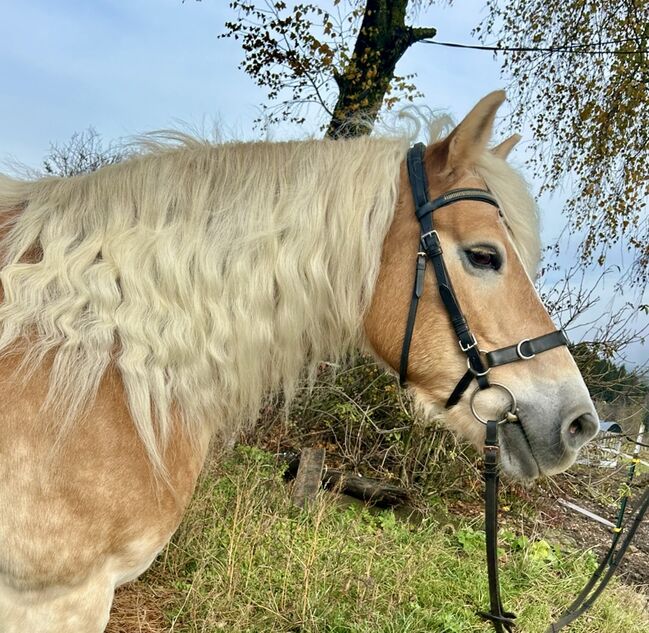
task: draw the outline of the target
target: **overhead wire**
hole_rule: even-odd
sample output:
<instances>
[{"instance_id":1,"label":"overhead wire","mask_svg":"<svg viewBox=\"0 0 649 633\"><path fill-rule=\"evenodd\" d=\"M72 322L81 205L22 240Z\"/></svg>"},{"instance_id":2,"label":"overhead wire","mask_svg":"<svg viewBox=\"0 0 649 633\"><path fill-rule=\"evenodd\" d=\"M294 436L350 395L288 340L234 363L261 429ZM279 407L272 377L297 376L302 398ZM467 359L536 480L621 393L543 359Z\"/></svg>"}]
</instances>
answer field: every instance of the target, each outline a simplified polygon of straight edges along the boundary
<instances>
[{"instance_id":1,"label":"overhead wire","mask_svg":"<svg viewBox=\"0 0 649 633\"><path fill-rule=\"evenodd\" d=\"M555 47L528 47L524 46L518 47L501 46L475 45L441 41L428 39L424 39L419 42L440 46L464 49L480 50L496 52L530 52L553 53L586 54L599 55L603 54L626 55L645 54L649 51L647 49L621 50L594 48L590 48L596 46L589 44L578 44ZM598 47L624 42L633 41L626 39L626 40L602 42L597 44Z\"/></svg>"}]
</instances>

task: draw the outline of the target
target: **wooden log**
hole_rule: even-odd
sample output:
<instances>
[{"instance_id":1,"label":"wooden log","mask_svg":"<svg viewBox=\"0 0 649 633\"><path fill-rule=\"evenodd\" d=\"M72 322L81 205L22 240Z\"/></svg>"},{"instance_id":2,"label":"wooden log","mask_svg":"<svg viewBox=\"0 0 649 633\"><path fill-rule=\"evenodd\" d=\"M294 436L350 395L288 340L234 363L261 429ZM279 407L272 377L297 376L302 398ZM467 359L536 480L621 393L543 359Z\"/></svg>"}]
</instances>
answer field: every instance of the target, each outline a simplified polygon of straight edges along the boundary
<instances>
[{"instance_id":1,"label":"wooden log","mask_svg":"<svg viewBox=\"0 0 649 633\"><path fill-rule=\"evenodd\" d=\"M306 448L302 450L299 466L292 493L292 501L294 505L300 508L304 508L309 502L313 501L320 487L324 467L325 451L323 448Z\"/></svg>"},{"instance_id":2,"label":"wooden log","mask_svg":"<svg viewBox=\"0 0 649 633\"><path fill-rule=\"evenodd\" d=\"M407 503L410 499L410 494L408 490L402 487L396 486L374 478L364 477L351 473L334 469L322 469L320 473L322 485L326 489L348 495L379 507L395 507ZM299 454L293 453L282 453L277 456L279 460L287 464L285 476L287 480L294 479L302 468L302 460ZM297 488L294 488L292 499L295 502ZM311 479L311 490L315 482ZM309 451L314 449L304 449Z\"/></svg>"},{"instance_id":3,"label":"wooden log","mask_svg":"<svg viewBox=\"0 0 649 633\"><path fill-rule=\"evenodd\" d=\"M372 505L380 507L393 507L401 505L407 502L410 496L407 489L389 484L376 479L361 476L337 470L327 469L323 477L323 484L325 488L331 489L362 500Z\"/></svg>"}]
</instances>

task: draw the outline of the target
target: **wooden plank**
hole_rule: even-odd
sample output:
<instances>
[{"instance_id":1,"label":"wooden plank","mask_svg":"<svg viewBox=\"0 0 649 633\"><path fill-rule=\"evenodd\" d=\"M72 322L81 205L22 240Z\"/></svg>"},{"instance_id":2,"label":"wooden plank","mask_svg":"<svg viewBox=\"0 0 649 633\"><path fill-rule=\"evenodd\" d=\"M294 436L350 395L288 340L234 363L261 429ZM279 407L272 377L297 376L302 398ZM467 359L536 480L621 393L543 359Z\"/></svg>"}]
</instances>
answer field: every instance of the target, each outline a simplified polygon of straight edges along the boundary
<instances>
[{"instance_id":1,"label":"wooden plank","mask_svg":"<svg viewBox=\"0 0 649 633\"><path fill-rule=\"evenodd\" d=\"M406 504L410 499L410 491L405 488L393 485L383 481L339 470L326 468L322 473L322 485L324 489L354 497L379 507L394 507ZM278 460L286 464L285 479L294 481L300 466L300 455L290 452L288 453L281 453L277 455Z\"/></svg>"},{"instance_id":2,"label":"wooden plank","mask_svg":"<svg viewBox=\"0 0 649 633\"><path fill-rule=\"evenodd\" d=\"M614 523L592 512L573 503L563 499L559 498L558 503L563 506L587 517L610 528L614 528L616 527Z\"/></svg>"},{"instance_id":3,"label":"wooden plank","mask_svg":"<svg viewBox=\"0 0 649 633\"><path fill-rule=\"evenodd\" d=\"M294 505L303 509L310 502L314 500L317 493L320 487L324 467L325 455L325 450L322 448L304 448L301 453L299 466L291 497Z\"/></svg>"}]
</instances>

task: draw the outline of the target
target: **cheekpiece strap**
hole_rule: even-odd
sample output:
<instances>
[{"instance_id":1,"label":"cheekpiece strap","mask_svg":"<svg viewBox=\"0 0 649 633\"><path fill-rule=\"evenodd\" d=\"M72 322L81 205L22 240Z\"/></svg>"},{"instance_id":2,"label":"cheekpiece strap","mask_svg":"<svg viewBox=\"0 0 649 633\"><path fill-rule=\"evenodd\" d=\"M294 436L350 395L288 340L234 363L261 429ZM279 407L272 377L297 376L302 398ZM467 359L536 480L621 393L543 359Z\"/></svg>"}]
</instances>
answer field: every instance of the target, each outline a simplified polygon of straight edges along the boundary
<instances>
[{"instance_id":1,"label":"cheekpiece strap","mask_svg":"<svg viewBox=\"0 0 649 633\"><path fill-rule=\"evenodd\" d=\"M470 200L483 201L498 207L497 201L489 192L478 189L458 189L447 192L432 201L428 201L428 185L424 165L425 144L419 142L408 153L406 161L416 215L420 224L420 246L410 307L408 315L400 363L400 381L403 386L407 379L408 359L410 347L419 300L422 292L425 273L425 258L422 263L422 255L430 259L437 281L440 296L447 312L461 349L467 355L468 365L481 388L488 388L487 370L478 350L475 337L470 330L453 289L443 258L443 252L438 235L434 228L433 212L437 209L463 199Z\"/></svg>"}]
</instances>

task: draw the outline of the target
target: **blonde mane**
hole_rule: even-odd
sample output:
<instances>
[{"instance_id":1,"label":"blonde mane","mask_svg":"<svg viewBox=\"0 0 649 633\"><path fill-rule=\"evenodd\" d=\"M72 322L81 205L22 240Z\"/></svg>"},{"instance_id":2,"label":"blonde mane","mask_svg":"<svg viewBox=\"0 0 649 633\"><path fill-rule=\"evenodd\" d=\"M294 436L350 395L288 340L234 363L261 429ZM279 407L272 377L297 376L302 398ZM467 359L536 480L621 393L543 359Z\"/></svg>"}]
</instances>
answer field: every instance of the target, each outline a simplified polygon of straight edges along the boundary
<instances>
[{"instance_id":1,"label":"blonde mane","mask_svg":"<svg viewBox=\"0 0 649 633\"><path fill-rule=\"evenodd\" d=\"M498 201L515 247L531 279L535 278L541 255L540 226L537 206L530 193L528 184L520 173L512 168L507 162L495 156L490 152L485 152L476 165L476 170Z\"/></svg>"},{"instance_id":2,"label":"blonde mane","mask_svg":"<svg viewBox=\"0 0 649 633\"><path fill-rule=\"evenodd\" d=\"M0 352L7 353L23 341L29 351L23 367L32 371L49 353L53 358L48 402L69 424L78 418L93 397L111 362L120 370L134 424L155 467L162 468L161 453L172 427L172 414L178 413L191 437L206 428L233 437L247 421L254 420L267 395L282 390L289 400L300 379L324 360L338 360L363 341L362 324L378 272L382 245L397 202L399 169L408 147L408 138L365 138L343 141L211 144L183 137L181 145L150 144L146 153L83 176L22 181L0 176L0 223L5 224L0 279L5 298L0 305ZM502 160L486 155L478 169L503 205L515 242L529 270L538 260L538 228L533 203L522 180Z\"/></svg>"}]
</instances>

